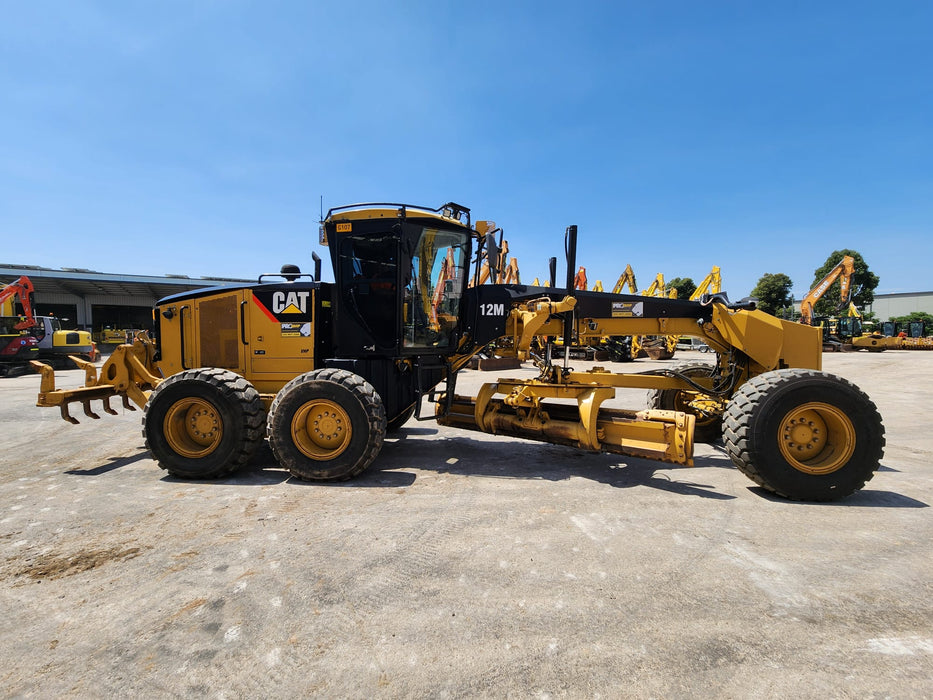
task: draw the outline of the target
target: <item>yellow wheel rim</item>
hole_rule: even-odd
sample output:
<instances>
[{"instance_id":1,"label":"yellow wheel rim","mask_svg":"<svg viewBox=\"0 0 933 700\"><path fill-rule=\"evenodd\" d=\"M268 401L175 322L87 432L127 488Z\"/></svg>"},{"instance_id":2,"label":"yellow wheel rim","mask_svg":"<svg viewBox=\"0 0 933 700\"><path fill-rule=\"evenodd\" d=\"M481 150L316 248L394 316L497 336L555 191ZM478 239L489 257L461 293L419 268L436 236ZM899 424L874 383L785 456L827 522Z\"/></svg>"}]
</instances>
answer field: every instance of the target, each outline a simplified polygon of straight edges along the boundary
<instances>
[{"instance_id":1,"label":"yellow wheel rim","mask_svg":"<svg viewBox=\"0 0 933 700\"><path fill-rule=\"evenodd\" d=\"M832 473L844 466L854 454L856 438L855 430L850 419L837 407L822 402L811 402L795 408L786 414L780 425L779 445L781 453L790 465L801 472L814 475L823 475Z\"/></svg>"},{"instance_id":2,"label":"yellow wheel rim","mask_svg":"<svg viewBox=\"0 0 933 700\"><path fill-rule=\"evenodd\" d=\"M212 453L220 443L223 436L223 426L221 418L215 406L206 400L194 397L179 400L171 406L163 421L163 433L171 449L183 457L194 459L202 458Z\"/></svg>"},{"instance_id":3,"label":"yellow wheel rim","mask_svg":"<svg viewBox=\"0 0 933 700\"><path fill-rule=\"evenodd\" d=\"M302 453L313 459L320 460L332 459L343 453L349 445L352 434L350 419L345 410L335 402L324 399L317 399L304 404L295 414L291 423L291 432L294 443Z\"/></svg>"}]
</instances>

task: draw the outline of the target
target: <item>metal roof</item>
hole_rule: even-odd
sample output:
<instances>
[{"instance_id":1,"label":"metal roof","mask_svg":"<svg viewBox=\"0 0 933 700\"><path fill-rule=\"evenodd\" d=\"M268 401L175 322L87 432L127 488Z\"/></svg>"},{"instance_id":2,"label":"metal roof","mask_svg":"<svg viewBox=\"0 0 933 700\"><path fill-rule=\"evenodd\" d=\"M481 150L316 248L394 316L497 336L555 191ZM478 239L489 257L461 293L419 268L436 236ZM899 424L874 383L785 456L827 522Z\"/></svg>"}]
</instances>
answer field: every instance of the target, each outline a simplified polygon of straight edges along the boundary
<instances>
[{"instance_id":1,"label":"metal roof","mask_svg":"<svg viewBox=\"0 0 933 700\"><path fill-rule=\"evenodd\" d=\"M156 299L190 290L256 281L234 278L204 277L193 278L181 275L154 276L107 273L81 268L66 268L56 269L32 265L19 265L0 263L0 284L7 284L24 275L30 279L37 295L46 294L73 294L81 297L95 295L118 296L132 296L147 295Z\"/></svg>"}]
</instances>

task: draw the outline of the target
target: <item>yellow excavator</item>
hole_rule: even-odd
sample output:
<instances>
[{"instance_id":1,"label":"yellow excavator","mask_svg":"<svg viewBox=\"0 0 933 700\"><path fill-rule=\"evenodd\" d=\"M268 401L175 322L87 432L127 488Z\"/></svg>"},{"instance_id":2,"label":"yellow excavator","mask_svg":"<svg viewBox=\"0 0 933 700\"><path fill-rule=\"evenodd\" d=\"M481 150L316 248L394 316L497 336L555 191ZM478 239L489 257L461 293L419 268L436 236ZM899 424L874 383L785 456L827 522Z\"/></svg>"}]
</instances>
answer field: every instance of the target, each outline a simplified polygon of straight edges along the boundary
<instances>
[{"instance_id":1,"label":"yellow excavator","mask_svg":"<svg viewBox=\"0 0 933 700\"><path fill-rule=\"evenodd\" d=\"M56 389L53 368L34 362L41 376L38 405L59 408L63 418L76 423L68 408L77 403L94 419L93 401L112 413L111 397L141 410L146 445L161 468L181 478L221 478L244 466L266 438L276 462L300 480L329 481L353 478L377 460L387 431L397 430L414 415L449 426L682 465L692 465L694 439L719 439L734 465L762 487L786 498L821 501L839 499L863 487L879 467L885 439L881 417L871 400L849 381L822 371L819 330L781 320L720 294L694 301L573 289L578 227L567 227L564 245L567 275L565 287L535 287L518 284L468 284L471 266L498 260L495 237L481 234L466 207L450 202L436 209L403 204L365 204L331 209L320 226L335 274L332 284L287 265L279 275L259 275L258 282L184 292L159 300L154 310L155 340L140 332L132 344L119 345L101 368L79 361L86 374L83 387ZM537 377L501 378L484 384L474 397L456 392L458 373L489 342L504 340L513 355L528 360L533 339L559 336L590 341L606 336L672 334L699 337L715 351L715 363L687 372L668 369L621 375L597 367L581 372L550 352L537 359ZM652 405L646 409L606 408L618 388L653 390ZM425 312L424 298L437 305L434 318ZM425 402L434 409L421 416Z\"/></svg>"},{"instance_id":2,"label":"yellow excavator","mask_svg":"<svg viewBox=\"0 0 933 700\"><path fill-rule=\"evenodd\" d=\"M520 284L520 271L517 259L510 256L508 240L502 239L502 229L497 227L494 222L479 221L477 225L479 235L492 235L499 234L499 242L493 252L496 258L490 266L489 251L485 251L478 273L471 282L470 286L480 285L491 281L496 284ZM490 274L491 269L496 271L495 277Z\"/></svg>"},{"instance_id":3,"label":"yellow excavator","mask_svg":"<svg viewBox=\"0 0 933 700\"><path fill-rule=\"evenodd\" d=\"M713 266L710 273L706 275L689 298L692 302L699 299L704 295L711 294L717 294L721 292L722 284L720 266Z\"/></svg>"},{"instance_id":4,"label":"yellow excavator","mask_svg":"<svg viewBox=\"0 0 933 700\"><path fill-rule=\"evenodd\" d=\"M630 294L637 294L637 284L634 272L630 264L627 264L625 270L620 276L615 285L612 292L614 294L621 294L626 287L628 289Z\"/></svg>"},{"instance_id":5,"label":"yellow excavator","mask_svg":"<svg viewBox=\"0 0 933 700\"><path fill-rule=\"evenodd\" d=\"M626 362L631 361L638 357L644 357L645 353L641 349L640 338L632 336L606 336L599 339L598 347L606 353L611 360L618 362ZM626 288L631 295L638 295L637 281L631 265L627 264L625 269L616 282L613 288L612 294L622 294ZM602 283L598 280L592 291L603 292Z\"/></svg>"},{"instance_id":6,"label":"yellow excavator","mask_svg":"<svg viewBox=\"0 0 933 700\"><path fill-rule=\"evenodd\" d=\"M692 302L700 299L705 295L713 295L721 293L722 289L721 271L719 266L713 266L710 273L706 275L689 297ZM681 341L681 337L676 337L674 345Z\"/></svg>"},{"instance_id":7,"label":"yellow excavator","mask_svg":"<svg viewBox=\"0 0 933 700\"><path fill-rule=\"evenodd\" d=\"M662 336L640 336L632 339L633 357L641 357L646 356L654 360L664 360L671 359L674 355L679 336L673 335L666 335ZM645 296L677 299L677 288L668 288L665 282L663 273L658 273L647 289L640 293Z\"/></svg>"}]
</instances>

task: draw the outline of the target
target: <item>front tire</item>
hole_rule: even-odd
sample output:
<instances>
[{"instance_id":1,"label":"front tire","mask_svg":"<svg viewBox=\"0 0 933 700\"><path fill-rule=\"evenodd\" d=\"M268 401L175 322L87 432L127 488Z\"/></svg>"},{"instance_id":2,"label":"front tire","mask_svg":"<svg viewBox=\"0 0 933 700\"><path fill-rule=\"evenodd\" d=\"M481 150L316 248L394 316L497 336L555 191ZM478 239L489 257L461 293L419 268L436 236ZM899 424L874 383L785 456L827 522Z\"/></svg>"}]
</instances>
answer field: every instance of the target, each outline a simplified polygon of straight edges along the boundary
<instances>
[{"instance_id":1,"label":"front tire","mask_svg":"<svg viewBox=\"0 0 933 700\"><path fill-rule=\"evenodd\" d=\"M280 390L271 407L268 420L268 435L271 448L278 462L299 479L315 481L337 481L352 478L366 469L381 450L386 431L386 418L382 400L370 384L357 375L345 370L326 368L309 372L293 379Z\"/></svg>"},{"instance_id":2,"label":"front tire","mask_svg":"<svg viewBox=\"0 0 933 700\"><path fill-rule=\"evenodd\" d=\"M762 374L746 382L734 395L724 415L724 441L726 450L736 467L764 488L776 494L793 500L828 501L841 499L862 488L873 476L883 455L884 428L876 407L862 391L845 379L813 370L783 369Z\"/></svg>"},{"instance_id":3,"label":"front tire","mask_svg":"<svg viewBox=\"0 0 933 700\"><path fill-rule=\"evenodd\" d=\"M204 368L183 371L160 383L150 395L144 410L143 433L148 448L162 469L177 477L191 479L209 479L225 476L248 462L262 441L265 412L258 392L247 380L231 371L217 368Z\"/></svg>"}]
</instances>

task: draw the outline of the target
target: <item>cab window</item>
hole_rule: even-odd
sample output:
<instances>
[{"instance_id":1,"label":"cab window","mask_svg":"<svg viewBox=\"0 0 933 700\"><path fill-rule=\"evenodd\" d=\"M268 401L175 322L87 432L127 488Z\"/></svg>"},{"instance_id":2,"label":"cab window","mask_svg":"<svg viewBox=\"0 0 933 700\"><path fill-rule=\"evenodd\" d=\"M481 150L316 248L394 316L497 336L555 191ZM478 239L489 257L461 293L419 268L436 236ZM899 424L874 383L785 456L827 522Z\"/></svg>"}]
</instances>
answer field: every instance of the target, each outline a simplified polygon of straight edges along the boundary
<instances>
[{"instance_id":1,"label":"cab window","mask_svg":"<svg viewBox=\"0 0 933 700\"><path fill-rule=\"evenodd\" d=\"M403 301L403 346L407 348L449 348L455 341L454 332L456 328L460 310L461 294L466 273L466 237L464 233L448 231L425 227L421 229L412 252L411 267L407 275Z\"/></svg>"}]
</instances>

